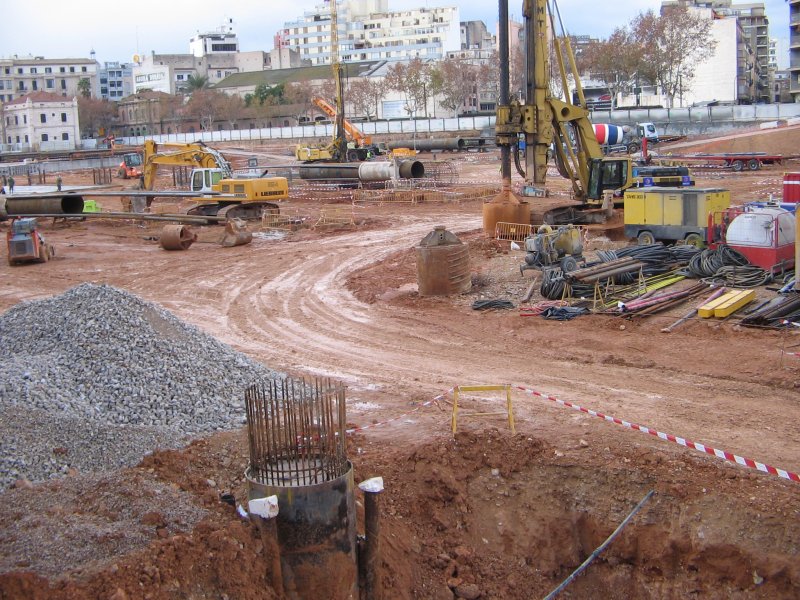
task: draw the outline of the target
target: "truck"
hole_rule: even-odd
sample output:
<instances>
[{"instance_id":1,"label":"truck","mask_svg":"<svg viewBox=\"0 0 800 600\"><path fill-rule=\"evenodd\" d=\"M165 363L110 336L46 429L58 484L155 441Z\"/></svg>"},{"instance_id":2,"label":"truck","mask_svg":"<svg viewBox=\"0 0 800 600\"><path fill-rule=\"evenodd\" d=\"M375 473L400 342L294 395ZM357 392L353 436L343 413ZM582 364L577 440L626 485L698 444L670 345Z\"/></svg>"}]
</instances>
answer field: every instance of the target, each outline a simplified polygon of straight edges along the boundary
<instances>
[{"instance_id":1,"label":"truck","mask_svg":"<svg viewBox=\"0 0 800 600\"><path fill-rule=\"evenodd\" d=\"M648 144L656 144L661 141L655 123L647 122L645 123L638 123L634 126L625 125L621 126L609 124L592 124L598 142L605 154L617 152L625 152L633 154L642 150L642 140L646 139Z\"/></svg>"},{"instance_id":2,"label":"truck","mask_svg":"<svg viewBox=\"0 0 800 600\"><path fill-rule=\"evenodd\" d=\"M525 181L523 194L537 199L532 202L531 222L548 224L602 222L611 206L622 206L624 190L641 186L684 186L693 181L690 174L651 166L646 179L634 173L635 162L631 157L605 156L592 126L569 39L565 32L553 37L548 31L549 5L548 0L523 0L523 11L526 46L526 81L524 99L498 103L496 122L496 141L502 152L511 152L517 169ZM570 180L574 202L545 199L548 154L551 144L555 152L554 159L560 175ZM552 39L562 89L569 89L569 79L574 80L579 101L577 105L554 96L550 79L549 43ZM520 136L525 138L526 148L523 167L518 148ZM505 165L501 165L505 185L507 176L510 188L510 170L506 176Z\"/></svg>"}]
</instances>

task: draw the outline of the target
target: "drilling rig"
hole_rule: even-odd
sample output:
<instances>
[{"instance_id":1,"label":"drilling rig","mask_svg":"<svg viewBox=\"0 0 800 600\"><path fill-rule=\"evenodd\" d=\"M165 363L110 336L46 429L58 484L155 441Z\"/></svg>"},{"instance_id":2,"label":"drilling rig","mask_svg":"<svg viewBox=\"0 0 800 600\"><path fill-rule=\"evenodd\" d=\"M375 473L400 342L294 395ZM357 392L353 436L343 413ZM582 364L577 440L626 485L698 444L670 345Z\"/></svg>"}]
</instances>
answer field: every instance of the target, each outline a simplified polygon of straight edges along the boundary
<instances>
[{"instance_id":1,"label":"drilling rig","mask_svg":"<svg viewBox=\"0 0 800 600\"><path fill-rule=\"evenodd\" d=\"M321 161L330 162L347 162L347 143L344 122L344 98L342 74L342 67L339 56L338 25L336 0L326 0L330 5L330 14L331 60L335 89L335 112L333 141L323 146L298 145L296 149L296 158L305 162Z\"/></svg>"}]
</instances>

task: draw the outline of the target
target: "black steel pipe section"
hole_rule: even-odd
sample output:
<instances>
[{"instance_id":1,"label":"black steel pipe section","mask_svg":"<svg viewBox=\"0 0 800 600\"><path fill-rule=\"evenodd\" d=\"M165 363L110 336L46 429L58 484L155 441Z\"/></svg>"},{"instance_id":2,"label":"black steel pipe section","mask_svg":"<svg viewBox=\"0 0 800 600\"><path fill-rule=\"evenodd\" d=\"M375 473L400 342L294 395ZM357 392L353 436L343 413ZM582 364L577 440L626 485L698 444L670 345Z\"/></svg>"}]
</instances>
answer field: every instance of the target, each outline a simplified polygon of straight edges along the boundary
<instances>
[{"instance_id":1,"label":"black steel pipe section","mask_svg":"<svg viewBox=\"0 0 800 600\"><path fill-rule=\"evenodd\" d=\"M425 177L425 168L422 162L414 160L403 160L405 161L400 161L398 166L400 179L419 179Z\"/></svg>"},{"instance_id":2,"label":"black steel pipe section","mask_svg":"<svg viewBox=\"0 0 800 600\"><path fill-rule=\"evenodd\" d=\"M355 164L327 164L325 165L302 165L298 167L300 178L304 180L344 180L359 181L359 165Z\"/></svg>"},{"instance_id":3,"label":"black steel pipe section","mask_svg":"<svg viewBox=\"0 0 800 600\"><path fill-rule=\"evenodd\" d=\"M32 215L36 216L48 214L71 215L83 213L84 207L84 201L82 196L76 195L66 195L62 196L56 196L21 198L6 198L5 207L5 211L8 216Z\"/></svg>"},{"instance_id":4,"label":"black steel pipe section","mask_svg":"<svg viewBox=\"0 0 800 600\"><path fill-rule=\"evenodd\" d=\"M499 41L500 83L500 91L499 106L508 106L510 101L510 80L509 57L509 31L508 0L499 0ZM504 186L510 187L511 183L511 148L504 144L500 146L501 158L501 177Z\"/></svg>"},{"instance_id":5,"label":"black steel pipe section","mask_svg":"<svg viewBox=\"0 0 800 600\"><path fill-rule=\"evenodd\" d=\"M384 488L382 478L376 477L363 482L358 486L364 493L365 523L365 541L362 567L364 575L364 600L382 600L381 587L379 582L378 567L381 561L380 554L380 520L379 497Z\"/></svg>"},{"instance_id":6,"label":"black steel pipe section","mask_svg":"<svg viewBox=\"0 0 800 600\"><path fill-rule=\"evenodd\" d=\"M406 148L424 151L439 150L455 150L459 151L464 149L465 143L464 138L444 138L440 139L403 140L387 142L387 148L391 150L401 148Z\"/></svg>"}]
</instances>

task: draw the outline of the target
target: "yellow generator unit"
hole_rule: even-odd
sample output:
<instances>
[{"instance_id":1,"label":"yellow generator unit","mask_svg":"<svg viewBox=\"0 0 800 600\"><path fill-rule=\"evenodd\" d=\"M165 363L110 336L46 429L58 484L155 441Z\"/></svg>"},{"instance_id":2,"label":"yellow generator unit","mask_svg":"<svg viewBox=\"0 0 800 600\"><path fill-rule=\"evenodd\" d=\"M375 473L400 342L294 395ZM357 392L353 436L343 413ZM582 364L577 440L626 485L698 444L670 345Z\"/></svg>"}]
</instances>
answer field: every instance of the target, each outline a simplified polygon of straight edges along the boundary
<instances>
[{"instance_id":1,"label":"yellow generator unit","mask_svg":"<svg viewBox=\"0 0 800 600\"><path fill-rule=\"evenodd\" d=\"M690 188L640 188L626 191L624 195L624 234L630 238L636 238L641 246L659 241L670 243L681 241L698 247L706 244L709 214L718 214L730 206L730 191L719 188Z\"/></svg>"}]
</instances>

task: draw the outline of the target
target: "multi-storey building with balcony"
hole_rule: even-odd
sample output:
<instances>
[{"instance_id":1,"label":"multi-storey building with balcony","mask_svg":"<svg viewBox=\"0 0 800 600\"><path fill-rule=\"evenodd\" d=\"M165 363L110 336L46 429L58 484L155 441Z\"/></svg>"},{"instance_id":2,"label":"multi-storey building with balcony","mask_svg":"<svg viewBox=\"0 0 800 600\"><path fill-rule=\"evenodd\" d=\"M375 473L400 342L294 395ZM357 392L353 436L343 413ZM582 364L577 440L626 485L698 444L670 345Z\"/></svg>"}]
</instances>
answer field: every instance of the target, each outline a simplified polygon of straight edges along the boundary
<instances>
[{"instance_id":1,"label":"multi-storey building with balcony","mask_svg":"<svg viewBox=\"0 0 800 600\"><path fill-rule=\"evenodd\" d=\"M90 95L97 96L97 62L92 59L47 59L33 56L23 57L14 56L10 58L0 58L0 103L6 103L35 92L46 92L71 99L81 94L81 88L87 89ZM83 79L88 80L88 84L80 84Z\"/></svg>"},{"instance_id":2,"label":"multi-storey building with balcony","mask_svg":"<svg viewBox=\"0 0 800 600\"><path fill-rule=\"evenodd\" d=\"M789 49L789 92L795 102L800 102L800 0L789 0L790 5L789 8L790 13L789 18L790 26Z\"/></svg>"},{"instance_id":3,"label":"multi-storey building with balcony","mask_svg":"<svg viewBox=\"0 0 800 600\"><path fill-rule=\"evenodd\" d=\"M415 58L426 60L442 60L448 50L458 50L462 46L458 7L422 8L392 12L388 11L388 0L345 0L337 3L337 27L339 43L339 57L342 62L355 62L389 60L409 60ZM285 23L283 29L275 36L276 46L297 50L302 60L310 60L313 65L331 63L331 13L329 3L318 6L295 21Z\"/></svg>"},{"instance_id":4,"label":"multi-storey building with balcony","mask_svg":"<svg viewBox=\"0 0 800 600\"><path fill-rule=\"evenodd\" d=\"M101 98L113 101L118 101L129 95L133 92L133 82L132 65L127 63L111 62L105 62L98 72L99 94Z\"/></svg>"},{"instance_id":5,"label":"multi-storey building with balcony","mask_svg":"<svg viewBox=\"0 0 800 600\"><path fill-rule=\"evenodd\" d=\"M691 11L712 21L711 35L716 44L713 55L697 66L694 79L681 95L681 105L713 100L726 103L744 103L769 102L771 97L770 90L769 47L768 21L763 3L734 5L731 0L662 0L662 8L673 6L687 6Z\"/></svg>"}]
</instances>

